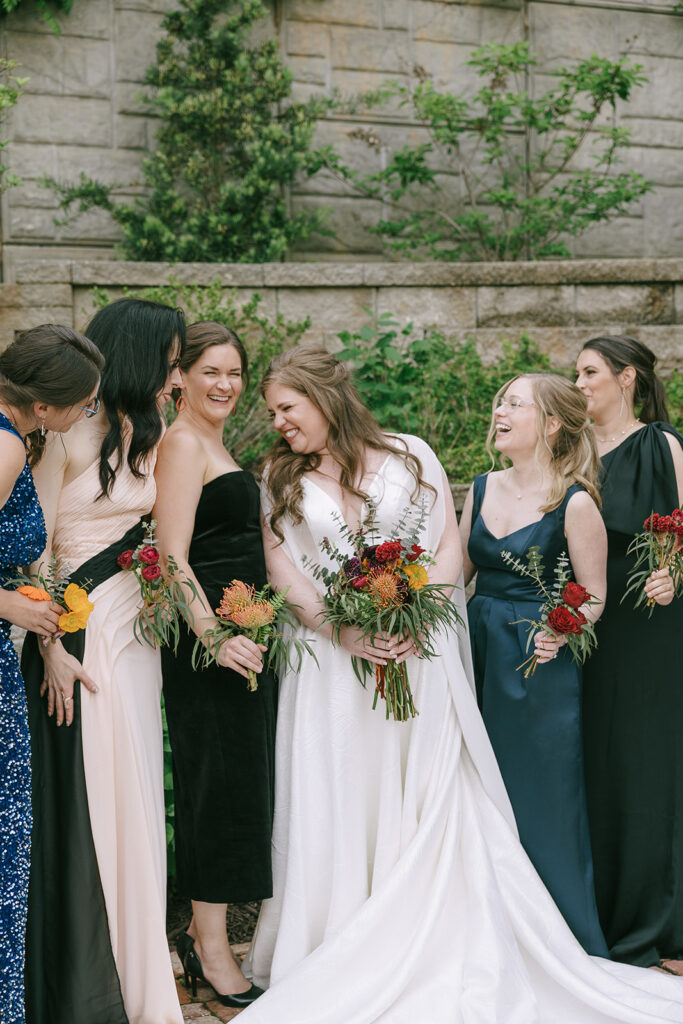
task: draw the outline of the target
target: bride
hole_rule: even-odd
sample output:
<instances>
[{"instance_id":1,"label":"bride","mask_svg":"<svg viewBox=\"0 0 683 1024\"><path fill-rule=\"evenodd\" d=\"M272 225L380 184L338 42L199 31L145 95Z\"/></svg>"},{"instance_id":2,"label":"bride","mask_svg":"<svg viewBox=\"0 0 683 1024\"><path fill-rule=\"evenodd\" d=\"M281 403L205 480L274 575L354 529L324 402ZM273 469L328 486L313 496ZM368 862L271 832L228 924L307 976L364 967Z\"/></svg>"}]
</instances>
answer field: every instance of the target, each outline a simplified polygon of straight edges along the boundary
<instances>
[{"instance_id":1,"label":"bride","mask_svg":"<svg viewBox=\"0 0 683 1024\"><path fill-rule=\"evenodd\" d=\"M339 518L354 530L362 519L367 496L376 504L379 534L388 536L405 508L422 494L432 506L419 543L437 554L430 581L453 583L461 577L461 555L455 514L445 474L429 446L416 437L384 435L354 391L346 366L322 350L298 347L275 359L262 386L275 428L282 435L271 453L262 494L269 579L277 589L290 585L288 599L297 606L302 630L313 642L319 667L311 660L282 677L277 737L273 899L264 902L247 968L257 984L270 989L241 1016L245 1024L600 1024L608 1022L683 1022L683 984L672 977L588 957L574 939L519 844L512 813L473 695L467 635L437 637L438 657L428 662L414 657L410 644L397 637L376 637L370 644L349 628L335 647L320 620L322 601L318 583L302 565L303 556L323 564L325 537L344 547ZM350 665L352 653L379 664L406 659L419 716L406 723L387 721L382 710L372 711L372 691L361 688Z\"/></svg>"}]
</instances>

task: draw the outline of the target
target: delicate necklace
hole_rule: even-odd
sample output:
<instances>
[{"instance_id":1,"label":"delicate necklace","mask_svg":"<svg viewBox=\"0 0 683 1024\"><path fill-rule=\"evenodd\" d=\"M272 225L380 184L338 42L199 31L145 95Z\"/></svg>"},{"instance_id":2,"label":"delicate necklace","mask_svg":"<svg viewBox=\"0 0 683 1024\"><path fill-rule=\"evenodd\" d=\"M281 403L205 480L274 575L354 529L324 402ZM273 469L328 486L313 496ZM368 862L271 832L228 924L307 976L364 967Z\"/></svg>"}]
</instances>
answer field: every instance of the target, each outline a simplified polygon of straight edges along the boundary
<instances>
[{"instance_id":1,"label":"delicate necklace","mask_svg":"<svg viewBox=\"0 0 683 1024\"><path fill-rule=\"evenodd\" d=\"M634 421L616 435L611 437L599 437L595 432L595 438L598 443L611 443L617 441L622 437L626 436L633 428L641 422L637 417Z\"/></svg>"}]
</instances>

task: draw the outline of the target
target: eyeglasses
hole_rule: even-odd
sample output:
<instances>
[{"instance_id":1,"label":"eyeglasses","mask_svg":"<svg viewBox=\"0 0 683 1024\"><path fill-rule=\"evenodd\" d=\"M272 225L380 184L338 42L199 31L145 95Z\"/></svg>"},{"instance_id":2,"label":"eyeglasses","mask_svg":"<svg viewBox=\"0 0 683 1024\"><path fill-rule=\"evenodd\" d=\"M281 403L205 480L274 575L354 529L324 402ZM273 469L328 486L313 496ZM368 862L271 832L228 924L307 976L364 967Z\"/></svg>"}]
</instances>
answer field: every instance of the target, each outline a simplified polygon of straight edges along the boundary
<instances>
[{"instance_id":1,"label":"eyeglasses","mask_svg":"<svg viewBox=\"0 0 683 1024\"><path fill-rule=\"evenodd\" d=\"M74 407L84 412L86 418L90 418L94 416L99 412L100 408L100 400L99 396L96 396L93 401L91 405L86 407L76 406Z\"/></svg>"},{"instance_id":2,"label":"eyeglasses","mask_svg":"<svg viewBox=\"0 0 683 1024\"><path fill-rule=\"evenodd\" d=\"M516 396L511 396L509 399L504 397L500 398L497 402L495 407L496 411L501 409L506 406L512 410L516 410L522 407L530 407L535 406L536 403L526 400L524 400Z\"/></svg>"}]
</instances>

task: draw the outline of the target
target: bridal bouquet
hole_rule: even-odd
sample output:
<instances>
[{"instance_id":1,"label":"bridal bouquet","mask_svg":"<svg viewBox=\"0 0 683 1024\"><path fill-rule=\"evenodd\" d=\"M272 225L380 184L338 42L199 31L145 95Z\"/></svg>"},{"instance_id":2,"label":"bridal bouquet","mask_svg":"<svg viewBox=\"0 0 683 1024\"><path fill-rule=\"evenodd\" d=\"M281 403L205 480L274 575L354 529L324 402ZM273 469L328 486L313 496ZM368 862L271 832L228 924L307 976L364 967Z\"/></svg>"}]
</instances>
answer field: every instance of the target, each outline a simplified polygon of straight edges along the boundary
<instances>
[{"instance_id":1,"label":"bridal bouquet","mask_svg":"<svg viewBox=\"0 0 683 1024\"><path fill-rule=\"evenodd\" d=\"M346 626L361 630L364 639L395 635L412 639L419 657L432 658L436 653L432 639L433 633L454 628L463 622L448 595L449 585L429 583L428 567L434 564L433 556L417 542L426 515L424 503L416 519L414 510L406 509L388 539L381 540L375 527L376 510L370 501L365 503L370 511L365 523L354 533L338 514L333 515L349 548L343 551L325 537L323 551L340 567L335 571L305 559L304 563L325 586L323 621L332 624L334 642L339 643L341 629ZM373 710L379 698L384 699L387 719L392 715L395 721L406 721L417 714L409 682L406 665L390 661L386 666L376 665ZM352 662L357 679L365 686L367 677L372 675L371 663L353 655Z\"/></svg>"},{"instance_id":2,"label":"bridal bouquet","mask_svg":"<svg viewBox=\"0 0 683 1024\"><path fill-rule=\"evenodd\" d=\"M162 574L159 551L157 547L154 533L156 524L154 519L145 524L145 535L143 540L136 548L123 551L116 560L121 570L133 572L136 576L141 590L142 607L133 624L134 635L138 642L156 646L168 646L176 652L181 632L181 618L189 614L189 607L175 560L169 556L167 560L167 574L165 579ZM190 588L194 600L197 596L196 588L190 579L184 578L182 582Z\"/></svg>"},{"instance_id":3,"label":"bridal bouquet","mask_svg":"<svg viewBox=\"0 0 683 1024\"><path fill-rule=\"evenodd\" d=\"M88 618L94 608L94 604L90 601L86 589L68 581L68 572L58 566L57 558L53 555L48 569L43 573L39 571L37 574L19 573L15 579L9 581L9 585L14 585L17 591L33 601L50 601L65 607L64 613L60 615L58 622L59 629L64 633L73 633L86 628ZM50 642L54 643L57 637L52 637Z\"/></svg>"},{"instance_id":4,"label":"bridal bouquet","mask_svg":"<svg viewBox=\"0 0 683 1024\"><path fill-rule=\"evenodd\" d=\"M529 627L527 636L526 651L527 653L538 630L544 631L551 637L565 637L567 646L575 661L582 663L597 645L594 623L588 619L581 610L581 606L599 603L586 589L571 579L572 573L570 563L565 551L559 556L553 571L553 581L550 585L545 582L542 554L538 545L528 549L525 564L516 558L508 551L501 552L501 557L507 565L522 576L531 579L536 583L539 593L545 600L541 606L539 620L523 619L510 624L527 623ZM524 669L524 679L534 674L538 664L538 654L533 654L516 669Z\"/></svg>"},{"instance_id":5,"label":"bridal bouquet","mask_svg":"<svg viewBox=\"0 0 683 1024\"><path fill-rule=\"evenodd\" d=\"M626 554L637 556L634 565L628 576L628 585L621 601L635 591L638 595L634 607L638 607L645 602L651 616L655 603L653 599L647 598L643 588L652 572L667 568L673 580L676 596L680 596L683 590L683 511L675 508L671 514L663 515L652 513L644 522L644 532L638 533L629 546Z\"/></svg>"},{"instance_id":6,"label":"bridal bouquet","mask_svg":"<svg viewBox=\"0 0 683 1024\"><path fill-rule=\"evenodd\" d=\"M255 587L234 579L229 587L224 588L222 600L216 611L218 621L214 627L206 631L196 641L192 659L193 667L205 667L217 660L220 647L225 640L238 635L245 635L255 643L268 646L266 665L273 668L279 661L291 666L291 650L295 650L297 657L296 670L300 668L303 651L315 656L308 642L290 635L285 636L279 626L286 625L295 630L299 623L285 599L287 590L276 592L267 584L257 592ZM248 690L253 693L258 687L257 674L252 670L248 670Z\"/></svg>"}]
</instances>

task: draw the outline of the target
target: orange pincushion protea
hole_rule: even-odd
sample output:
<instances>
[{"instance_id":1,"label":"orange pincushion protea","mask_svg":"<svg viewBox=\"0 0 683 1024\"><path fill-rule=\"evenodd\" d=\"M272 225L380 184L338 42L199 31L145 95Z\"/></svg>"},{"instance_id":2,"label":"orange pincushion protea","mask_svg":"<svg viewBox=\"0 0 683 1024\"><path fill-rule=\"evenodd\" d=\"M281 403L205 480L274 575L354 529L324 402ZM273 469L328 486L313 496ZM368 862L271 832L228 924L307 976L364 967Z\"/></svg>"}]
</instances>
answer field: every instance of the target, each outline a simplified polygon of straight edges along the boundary
<instances>
[{"instance_id":1,"label":"orange pincushion protea","mask_svg":"<svg viewBox=\"0 0 683 1024\"><path fill-rule=\"evenodd\" d=\"M368 574L368 580L376 598L379 607L384 608L394 605L402 605L404 598L399 587L400 580L393 572L381 569L373 569Z\"/></svg>"},{"instance_id":2,"label":"orange pincushion protea","mask_svg":"<svg viewBox=\"0 0 683 1024\"><path fill-rule=\"evenodd\" d=\"M242 628L252 630L258 630L274 621L275 617L275 613L270 603L257 601L251 605L240 608L233 611L231 618L234 623Z\"/></svg>"},{"instance_id":3,"label":"orange pincushion protea","mask_svg":"<svg viewBox=\"0 0 683 1024\"><path fill-rule=\"evenodd\" d=\"M24 585L17 588L17 593L19 593L34 601L48 601L52 600L51 596L45 589L29 585Z\"/></svg>"},{"instance_id":4,"label":"orange pincushion protea","mask_svg":"<svg viewBox=\"0 0 683 1024\"><path fill-rule=\"evenodd\" d=\"M244 583L238 580L233 580L231 586L223 589L223 595L217 614L223 618L232 619L235 612L249 607L254 604L255 592L255 588Z\"/></svg>"}]
</instances>

